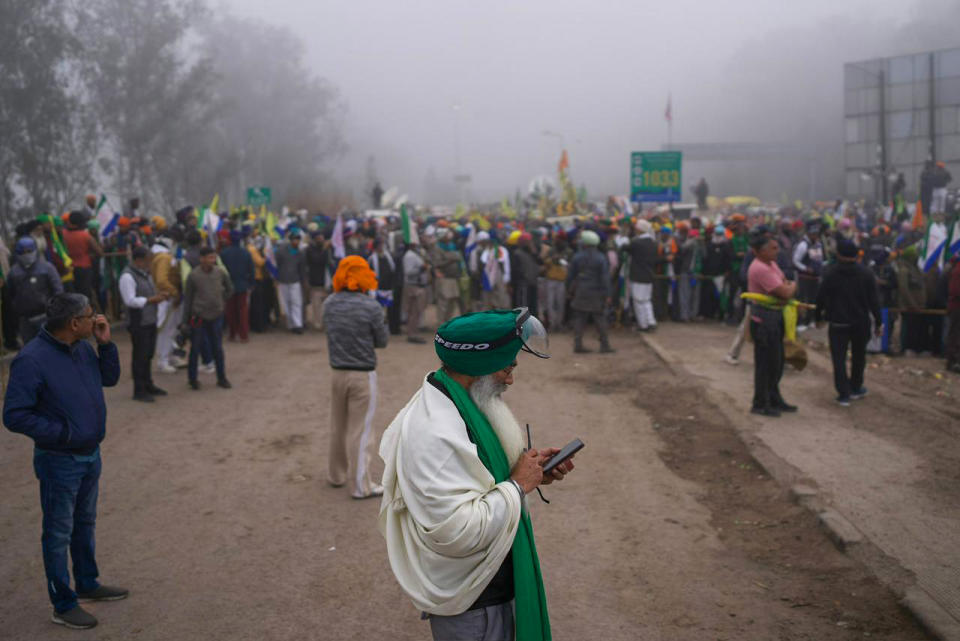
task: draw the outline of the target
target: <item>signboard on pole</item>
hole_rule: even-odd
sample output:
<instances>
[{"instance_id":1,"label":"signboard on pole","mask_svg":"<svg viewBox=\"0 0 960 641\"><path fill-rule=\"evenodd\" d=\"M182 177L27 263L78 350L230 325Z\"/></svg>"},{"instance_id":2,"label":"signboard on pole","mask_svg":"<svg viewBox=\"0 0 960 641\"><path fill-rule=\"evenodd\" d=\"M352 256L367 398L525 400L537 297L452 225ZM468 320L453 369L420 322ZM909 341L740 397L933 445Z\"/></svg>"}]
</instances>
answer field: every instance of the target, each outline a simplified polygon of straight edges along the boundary
<instances>
[{"instance_id":1,"label":"signboard on pole","mask_svg":"<svg viewBox=\"0 0 960 641\"><path fill-rule=\"evenodd\" d=\"M247 205L254 207L259 207L271 204L272 196L270 187L250 187L247 191Z\"/></svg>"},{"instance_id":2,"label":"signboard on pole","mask_svg":"<svg viewBox=\"0 0 960 641\"><path fill-rule=\"evenodd\" d=\"M631 201L636 202L677 202L682 200L682 152L676 151L664 152L632 152L631 157Z\"/></svg>"}]
</instances>

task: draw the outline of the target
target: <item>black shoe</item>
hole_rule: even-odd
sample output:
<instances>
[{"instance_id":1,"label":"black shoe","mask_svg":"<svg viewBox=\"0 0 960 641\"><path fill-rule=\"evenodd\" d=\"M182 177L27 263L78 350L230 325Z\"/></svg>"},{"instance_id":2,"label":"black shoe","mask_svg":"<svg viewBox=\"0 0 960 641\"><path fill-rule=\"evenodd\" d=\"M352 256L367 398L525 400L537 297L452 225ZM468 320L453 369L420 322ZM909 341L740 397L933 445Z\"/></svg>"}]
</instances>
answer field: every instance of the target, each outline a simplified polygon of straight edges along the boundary
<instances>
[{"instance_id":1,"label":"black shoe","mask_svg":"<svg viewBox=\"0 0 960 641\"><path fill-rule=\"evenodd\" d=\"M304 331L302 327L296 327L291 329L292 333L299 335L303 335Z\"/></svg>"},{"instance_id":2,"label":"black shoe","mask_svg":"<svg viewBox=\"0 0 960 641\"><path fill-rule=\"evenodd\" d=\"M62 613L53 612L52 622L66 627L72 629L89 629L95 627L98 622L96 618L87 612L78 605L73 608Z\"/></svg>"},{"instance_id":3,"label":"black shoe","mask_svg":"<svg viewBox=\"0 0 960 641\"><path fill-rule=\"evenodd\" d=\"M781 401L773 407L781 412L796 412L798 409L798 407L781 400Z\"/></svg>"},{"instance_id":4,"label":"black shoe","mask_svg":"<svg viewBox=\"0 0 960 641\"><path fill-rule=\"evenodd\" d=\"M420 337L416 336L408 336L407 341L407 342L417 344L425 344L426 340Z\"/></svg>"},{"instance_id":5,"label":"black shoe","mask_svg":"<svg viewBox=\"0 0 960 641\"><path fill-rule=\"evenodd\" d=\"M592 353L593 350L582 346L583 345L578 345L574 347L574 353Z\"/></svg>"},{"instance_id":6,"label":"black shoe","mask_svg":"<svg viewBox=\"0 0 960 641\"><path fill-rule=\"evenodd\" d=\"M862 399L867 395L868 391L866 387L860 387L860 388L851 392L850 397L851 400L858 400Z\"/></svg>"},{"instance_id":7,"label":"black shoe","mask_svg":"<svg viewBox=\"0 0 960 641\"><path fill-rule=\"evenodd\" d=\"M165 396L169 394L166 391L152 384L148 389L149 393L155 396Z\"/></svg>"},{"instance_id":8,"label":"black shoe","mask_svg":"<svg viewBox=\"0 0 960 641\"><path fill-rule=\"evenodd\" d=\"M617 351L616 350L608 345L602 345L600 348L599 352L602 353L614 353Z\"/></svg>"},{"instance_id":9,"label":"black shoe","mask_svg":"<svg viewBox=\"0 0 960 641\"><path fill-rule=\"evenodd\" d=\"M844 407L850 407L850 397L846 396L839 396L834 400L840 405Z\"/></svg>"},{"instance_id":10,"label":"black shoe","mask_svg":"<svg viewBox=\"0 0 960 641\"><path fill-rule=\"evenodd\" d=\"M154 396L149 393L141 393L133 395L133 400L141 402L151 403L155 402Z\"/></svg>"},{"instance_id":11,"label":"black shoe","mask_svg":"<svg viewBox=\"0 0 960 641\"><path fill-rule=\"evenodd\" d=\"M780 411L774 408L752 407L750 411L755 414L770 417L780 417L781 415Z\"/></svg>"},{"instance_id":12,"label":"black shoe","mask_svg":"<svg viewBox=\"0 0 960 641\"><path fill-rule=\"evenodd\" d=\"M195 380L189 380L188 383L191 389L195 390L199 390L200 386L199 381Z\"/></svg>"},{"instance_id":13,"label":"black shoe","mask_svg":"<svg viewBox=\"0 0 960 641\"><path fill-rule=\"evenodd\" d=\"M225 378L221 379L219 379L216 384L219 387L226 389L231 389L232 387L231 383Z\"/></svg>"},{"instance_id":14,"label":"black shoe","mask_svg":"<svg viewBox=\"0 0 960 641\"><path fill-rule=\"evenodd\" d=\"M119 587L102 585L91 591L87 592L78 592L77 596L79 600L88 601L113 601L125 599L129 594L129 590Z\"/></svg>"}]
</instances>

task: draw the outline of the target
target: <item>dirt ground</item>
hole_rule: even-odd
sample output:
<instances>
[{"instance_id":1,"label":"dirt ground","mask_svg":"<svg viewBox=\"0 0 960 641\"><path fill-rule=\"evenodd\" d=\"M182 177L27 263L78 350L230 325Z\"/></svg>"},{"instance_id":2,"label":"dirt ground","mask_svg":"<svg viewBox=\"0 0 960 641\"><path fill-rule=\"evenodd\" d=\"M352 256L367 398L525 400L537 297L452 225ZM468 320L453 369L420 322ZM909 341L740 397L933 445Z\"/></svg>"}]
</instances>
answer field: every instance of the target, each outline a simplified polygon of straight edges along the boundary
<instances>
[{"instance_id":1,"label":"dirt ground","mask_svg":"<svg viewBox=\"0 0 960 641\"><path fill-rule=\"evenodd\" d=\"M393 579L376 523L377 501L356 501L325 483L329 387L325 336L275 333L227 346L227 368L235 389L221 391L208 377L201 392L189 391L183 374L155 378L171 395L150 406L132 402L129 377L107 392L109 410L97 534L101 580L131 588L128 601L90 605L101 625L89 632L68 631L50 623L40 552L40 513L28 439L0 431L0 483L5 489L0 521L0 638L26 641L68 639L147 640L428 639L430 631ZM700 393L703 380L671 373L635 333L614 334L615 355L573 355L569 335L555 335L551 361L521 355L515 384L506 397L522 423L530 422L535 446L560 445L579 435L586 443L574 475L544 491L551 505L530 498L555 639L685 641L878 639L904 641L927 638L892 595L856 562L836 550L816 524L750 457L734 429ZM377 423L382 430L437 363L432 347L395 340L381 355ZM126 370L130 347L122 334L118 338Z\"/></svg>"}]
</instances>

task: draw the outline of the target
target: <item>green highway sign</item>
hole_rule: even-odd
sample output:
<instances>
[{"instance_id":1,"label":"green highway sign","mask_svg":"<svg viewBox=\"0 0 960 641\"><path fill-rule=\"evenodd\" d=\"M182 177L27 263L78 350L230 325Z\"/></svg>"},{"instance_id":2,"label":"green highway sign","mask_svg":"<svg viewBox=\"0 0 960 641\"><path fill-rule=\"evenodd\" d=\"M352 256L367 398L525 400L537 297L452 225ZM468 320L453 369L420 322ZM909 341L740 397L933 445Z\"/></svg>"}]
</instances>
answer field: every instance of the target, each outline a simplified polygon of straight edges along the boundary
<instances>
[{"instance_id":1,"label":"green highway sign","mask_svg":"<svg viewBox=\"0 0 960 641\"><path fill-rule=\"evenodd\" d=\"M271 204L272 195L270 187L250 187L247 191L247 204L250 206L257 207Z\"/></svg>"},{"instance_id":2,"label":"green highway sign","mask_svg":"<svg viewBox=\"0 0 960 641\"><path fill-rule=\"evenodd\" d=\"M636 202L679 202L682 198L681 190L682 178L682 152L675 151L665 152L632 152L631 157L631 169L630 173L631 187L631 201Z\"/></svg>"}]
</instances>

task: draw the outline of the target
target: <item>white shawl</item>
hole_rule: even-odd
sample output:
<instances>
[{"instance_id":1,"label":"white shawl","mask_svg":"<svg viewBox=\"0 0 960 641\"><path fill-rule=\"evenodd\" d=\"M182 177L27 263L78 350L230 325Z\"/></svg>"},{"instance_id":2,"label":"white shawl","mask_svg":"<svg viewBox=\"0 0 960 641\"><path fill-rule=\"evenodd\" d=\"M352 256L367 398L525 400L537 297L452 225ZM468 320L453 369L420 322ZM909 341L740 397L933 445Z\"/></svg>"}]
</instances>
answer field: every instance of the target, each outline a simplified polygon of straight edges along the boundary
<instances>
[{"instance_id":1,"label":"white shawl","mask_svg":"<svg viewBox=\"0 0 960 641\"><path fill-rule=\"evenodd\" d=\"M384 491L379 518L379 527L386 540L389 559L396 578L418 609L434 614L448 616L462 613L473 604L496 573L512 546L518 527L521 510L521 499L509 480L497 485L478 457L476 446L469 440L466 426L453 402L425 379L422 387L398 414L383 435L379 452L386 465L382 482Z\"/></svg>"}]
</instances>

